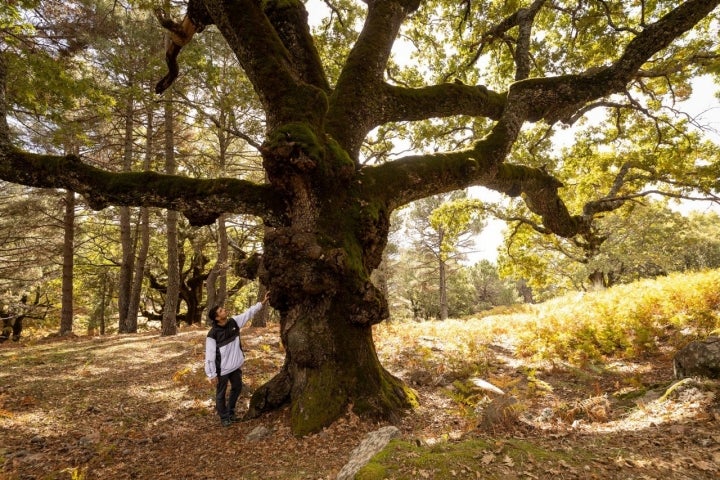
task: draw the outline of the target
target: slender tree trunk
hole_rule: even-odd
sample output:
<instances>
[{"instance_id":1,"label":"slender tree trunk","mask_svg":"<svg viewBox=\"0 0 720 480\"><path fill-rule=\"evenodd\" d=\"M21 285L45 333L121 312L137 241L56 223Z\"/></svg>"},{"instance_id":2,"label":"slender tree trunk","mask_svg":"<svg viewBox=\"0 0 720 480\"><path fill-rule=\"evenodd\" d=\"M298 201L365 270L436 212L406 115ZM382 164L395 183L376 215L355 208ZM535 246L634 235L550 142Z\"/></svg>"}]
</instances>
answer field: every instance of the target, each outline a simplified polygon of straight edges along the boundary
<instances>
[{"instance_id":1,"label":"slender tree trunk","mask_svg":"<svg viewBox=\"0 0 720 480\"><path fill-rule=\"evenodd\" d=\"M227 298L227 287L228 249L228 239L226 227L226 215L221 215L217 221L217 240L218 250L216 262L209 274L206 282L207 292L207 307L208 309L216 305L223 305Z\"/></svg>"},{"instance_id":2,"label":"slender tree trunk","mask_svg":"<svg viewBox=\"0 0 720 480\"><path fill-rule=\"evenodd\" d=\"M62 282L62 306L61 310L60 335L67 335L73 332L73 274L74 252L75 209L75 193L71 191L67 191L65 195L64 234L63 257Z\"/></svg>"},{"instance_id":3,"label":"slender tree trunk","mask_svg":"<svg viewBox=\"0 0 720 480\"><path fill-rule=\"evenodd\" d=\"M226 226L226 215L221 215L217 221L217 241L218 247L217 260L208 277L207 286L207 305L208 309L218 305L224 305L227 298L227 282L228 256L228 238ZM219 150L219 155L218 160L220 173L224 175L227 163L227 151L229 147L228 133L224 130L227 118L226 111L221 111L218 116L220 123L217 133Z\"/></svg>"},{"instance_id":4,"label":"slender tree trunk","mask_svg":"<svg viewBox=\"0 0 720 480\"><path fill-rule=\"evenodd\" d=\"M447 283L447 266L444 260L439 260L439 290L440 316L440 320L446 320L448 316Z\"/></svg>"},{"instance_id":5,"label":"slender tree trunk","mask_svg":"<svg viewBox=\"0 0 720 480\"><path fill-rule=\"evenodd\" d=\"M128 324L133 331L137 331L138 315L146 262L149 249L150 240L149 211L148 207L140 207L140 223L138 229L139 245L135 262L132 286L130 298L128 305ZM149 171L154 148L153 141L153 110L151 105L147 110L146 141L145 149L144 170Z\"/></svg>"},{"instance_id":6,"label":"slender tree trunk","mask_svg":"<svg viewBox=\"0 0 720 480\"><path fill-rule=\"evenodd\" d=\"M448 317L447 283L447 266L445 258L445 254L443 251L443 246L445 239L445 231L441 228L439 231L438 244L439 254L438 252L439 263L438 267L439 271L439 294L440 316L440 320L445 321Z\"/></svg>"},{"instance_id":7,"label":"slender tree trunk","mask_svg":"<svg viewBox=\"0 0 720 480\"><path fill-rule=\"evenodd\" d=\"M105 326L107 294L108 285L107 284L107 275L103 275L103 281L101 299L100 309L98 319L100 332L100 336L105 334Z\"/></svg>"},{"instance_id":8,"label":"slender tree trunk","mask_svg":"<svg viewBox=\"0 0 720 480\"><path fill-rule=\"evenodd\" d=\"M118 291L119 333L131 333L137 331L137 325L133 326L129 316L133 273L134 247L132 239L131 218L131 212L129 207L119 207L120 221L121 253L121 258ZM128 94L125 112L124 150L123 163L123 171L128 172L132 170L133 144L133 119L134 103L132 97Z\"/></svg>"},{"instance_id":9,"label":"slender tree trunk","mask_svg":"<svg viewBox=\"0 0 720 480\"><path fill-rule=\"evenodd\" d=\"M119 207L121 259L118 286L119 333L132 333L132 328L128 321L129 303L132 280L132 261L134 256L131 229L131 213L129 207Z\"/></svg>"},{"instance_id":10,"label":"slender tree trunk","mask_svg":"<svg viewBox=\"0 0 720 480\"><path fill-rule=\"evenodd\" d=\"M107 311L113 297L114 291L114 283L109 281L108 275L104 275L103 280L103 304L102 313L100 319L100 334L104 335L106 331L107 319Z\"/></svg>"},{"instance_id":11,"label":"slender tree trunk","mask_svg":"<svg viewBox=\"0 0 720 480\"><path fill-rule=\"evenodd\" d=\"M167 289L163 313L162 328L162 336L175 335L177 331L177 311L179 299L180 281L177 225L178 213L169 209L166 214L168 262L167 267L168 274L167 283ZM176 168L174 152L174 110L170 96L171 92L166 92L167 98L164 105L165 145L165 153L166 173L171 174L175 173Z\"/></svg>"},{"instance_id":12,"label":"slender tree trunk","mask_svg":"<svg viewBox=\"0 0 720 480\"><path fill-rule=\"evenodd\" d=\"M264 304L262 308L253 318L251 322L251 326L256 327L262 328L267 326L268 319L270 310L268 305ZM266 294L267 290L264 285L260 284L258 289L257 302L262 301Z\"/></svg>"}]
</instances>

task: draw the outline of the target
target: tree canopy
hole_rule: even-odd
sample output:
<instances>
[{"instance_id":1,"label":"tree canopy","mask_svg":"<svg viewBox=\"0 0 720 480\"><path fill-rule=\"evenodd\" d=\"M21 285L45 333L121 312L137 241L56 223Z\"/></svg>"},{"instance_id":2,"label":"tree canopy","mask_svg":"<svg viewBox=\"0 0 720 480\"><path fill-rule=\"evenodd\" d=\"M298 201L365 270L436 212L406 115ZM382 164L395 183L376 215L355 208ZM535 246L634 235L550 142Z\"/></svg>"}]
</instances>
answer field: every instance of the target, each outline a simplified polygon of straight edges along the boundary
<instances>
[{"instance_id":1,"label":"tree canopy","mask_svg":"<svg viewBox=\"0 0 720 480\"><path fill-rule=\"evenodd\" d=\"M524 202L528 220L537 230L569 238L591 248L603 242L592 221L599 214L617 209L639 192L630 186L663 183L681 191L697 190L711 196L717 189L717 156L688 131L688 119L676 113L672 103L689 95L693 76L719 73L717 0L615 2L574 0L520 2L421 0L327 0L328 15L311 31L304 2L297 0L190 0L186 17L198 32L213 23L235 56L264 114L264 139L258 144L267 182L235 178L161 174L156 171L113 172L93 165L86 157L18 149L21 126L5 120L17 99L0 90L0 179L39 188L63 188L79 193L94 210L113 205L152 206L180 211L194 225L211 224L227 211L261 217L266 227L260 280L271 290L271 305L281 313L281 334L287 357L281 372L253 395L249 416L290 403L294 431L300 435L320 429L344 413L349 405L359 414L388 418L417 402L413 392L380 366L373 346L371 326L387 318L387 300L369 278L382 259L392 211L412 201L473 186L483 186ZM610 113L620 147L602 179L587 185L600 194L577 204L562 169L575 161L578 169L605 161L602 155L550 156L552 132L560 126L574 124L595 108ZM17 63L31 57L7 40L0 55L0 82L6 85ZM392 55L398 41L414 50L408 61ZM709 155L678 162L697 150ZM638 135L649 148L638 153ZM392 146L414 150L393 155ZM586 145L591 145L598 133L590 133ZM180 53L180 69L188 69ZM244 99L235 99L238 113Z\"/></svg>"}]
</instances>

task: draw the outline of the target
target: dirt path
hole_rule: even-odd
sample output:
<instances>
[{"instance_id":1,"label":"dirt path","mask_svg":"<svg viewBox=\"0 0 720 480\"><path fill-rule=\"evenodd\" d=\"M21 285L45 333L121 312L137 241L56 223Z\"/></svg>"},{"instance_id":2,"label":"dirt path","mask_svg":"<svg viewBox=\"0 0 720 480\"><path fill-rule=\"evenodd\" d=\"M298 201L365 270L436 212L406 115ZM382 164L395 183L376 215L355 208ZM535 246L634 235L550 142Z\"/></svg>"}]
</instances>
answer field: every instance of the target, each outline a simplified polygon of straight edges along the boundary
<instances>
[{"instance_id":1,"label":"dirt path","mask_svg":"<svg viewBox=\"0 0 720 480\"><path fill-rule=\"evenodd\" d=\"M661 400L661 396L671 383L667 359L655 359L641 365L620 365L599 373L567 369L539 369L513 357L512 350L501 344L480 345L472 361L453 351L442 338L409 334L410 338L378 338L378 350L386 366L415 386L423 405L398 425L403 437L383 463L386 478L481 478L720 479L720 406L717 382L694 383ZM17 479L73 478L78 479L333 479L366 433L382 426L363 422L350 414L323 432L299 440L290 434L286 410L222 429L212 411L213 390L202 373L205 329L191 329L169 339L154 334L28 341L0 344L0 478ZM249 359L243 372L250 391L269 379L283 361L276 332L273 328L245 330L244 343ZM478 426L499 397L468 383L479 374L517 400L493 425ZM577 410L577 401L608 394L606 411ZM254 441L247 436L260 426L270 431L268 436ZM250 392L244 393L240 404L246 407Z\"/></svg>"}]
</instances>

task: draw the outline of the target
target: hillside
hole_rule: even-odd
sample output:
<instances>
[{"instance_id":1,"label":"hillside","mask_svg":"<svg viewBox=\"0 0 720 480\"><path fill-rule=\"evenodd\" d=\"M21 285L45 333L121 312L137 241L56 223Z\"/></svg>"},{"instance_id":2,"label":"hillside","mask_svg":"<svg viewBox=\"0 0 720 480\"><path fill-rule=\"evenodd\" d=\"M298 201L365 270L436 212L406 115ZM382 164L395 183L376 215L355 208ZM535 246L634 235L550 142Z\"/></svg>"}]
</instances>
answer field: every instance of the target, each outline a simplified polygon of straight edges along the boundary
<instances>
[{"instance_id":1,"label":"hillside","mask_svg":"<svg viewBox=\"0 0 720 480\"><path fill-rule=\"evenodd\" d=\"M696 379L673 387L672 361L677 334L657 339L658 346L634 357L624 353L570 362L527 347L541 343L527 339L531 332L543 331L544 313L537 307L519 314L436 322L378 325L376 332L378 352L387 368L413 385L420 395L421 407L395 424L403 434L363 471L363 478L417 479L484 478L712 479L720 477L720 382ZM169 339L153 333L104 337L38 338L0 344L0 478L144 479L148 478L334 479L364 434L380 427L350 415L319 434L296 440L289 432L286 410L222 430L212 411L213 390L202 372L205 329L188 329ZM248 389L240 400L246 406L250 391L269 379L283 361L276 328L244 330L244 345L249 357L244 374ZM483 379L510 394L516 403L500 401L503 396L478 387ZM270 436L254 442L246 437L260 425L270 429ZM565 300L565 305L599 301L595 295ZM553 310L562 310L562 303L554 302ZM717 311L706 312L715 319Z\"/></svg>"}]
</instances>

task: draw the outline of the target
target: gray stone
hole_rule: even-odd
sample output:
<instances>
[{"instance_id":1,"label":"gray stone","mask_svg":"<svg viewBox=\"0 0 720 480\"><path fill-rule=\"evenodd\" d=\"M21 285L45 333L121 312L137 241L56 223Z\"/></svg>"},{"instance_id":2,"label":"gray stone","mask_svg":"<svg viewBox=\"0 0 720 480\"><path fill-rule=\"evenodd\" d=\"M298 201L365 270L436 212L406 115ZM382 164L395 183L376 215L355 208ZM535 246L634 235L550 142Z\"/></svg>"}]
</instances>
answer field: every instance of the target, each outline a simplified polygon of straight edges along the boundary
<instances>
[{"instance_id":1,"label":"gray stone","mask_svg":"<svg viewBox=\"0 0 720 480\"><path fill-rule=\"evenodd\" d=\"M720 378L720 337L712 336L703 340L693 341L680 350L676 355L673 362L675 378L679 379L695 376L702 376L710 378Z\"/></svg>"},{"instance_id":2,"label":"gray stone","mask_svg":"<svg viewBox=\"0 0 720 480\"><path fill-rule=\"evenodd\" d=\"M375 431L368 433L359 446L352 451L348 463L342 468L337 477L337 480L352 480L360 469L367 464L372 457L380 451L393 439L400 435L400 430L393 426L387 426Z\"/></svg>"},{"instance_id":3,"label":"gray stone","mask_svg":"<svg viewBox=\"0 0 720 480\"><path fill-rule=\"evenodd\" d=\"M272 434L272 430L265 426L261 425L254 429L246 436L246 440L251 442L258 441L267 437Z\"/></svg>"}]
</instances>

